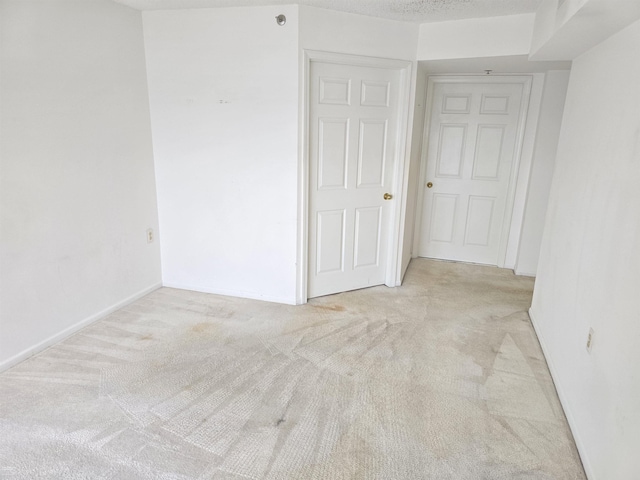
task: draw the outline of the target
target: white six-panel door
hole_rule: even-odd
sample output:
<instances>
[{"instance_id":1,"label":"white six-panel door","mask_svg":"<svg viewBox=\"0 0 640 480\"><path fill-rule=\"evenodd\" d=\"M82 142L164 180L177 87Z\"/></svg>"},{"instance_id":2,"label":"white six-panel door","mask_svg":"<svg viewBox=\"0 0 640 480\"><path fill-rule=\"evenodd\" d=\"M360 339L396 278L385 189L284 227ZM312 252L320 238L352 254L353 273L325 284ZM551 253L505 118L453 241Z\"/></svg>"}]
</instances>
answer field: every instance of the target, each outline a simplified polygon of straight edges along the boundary
<instances>
[{"instance_id":1,"label":"white six-panel door","mask_svg":"<svg viewBox=\"0 0 640 480\"><path fill-rule=\"evenodd\" d=\"M426 174L424 178L422 214L418 256L484 264L499 265L500 246L504 243L509 220L507 208L510 183L514 166L518 153L518 140L524 84L520 82L509 83L508 76L489 82L429 82L432 98L427 130Z\"/></svg>"},{"instance_id":2,"label":"white six-panel door","mask_svg":"<svg viewBox=\"0 0 640 480\"><path fill-rule=\"evenodd\" d=\"M310 69L309 108L309 267L308 298L381 284L385 282L391 205L395 198L385 199L385 194L393 196L392 189L398 124L398 98L400 75L399 70L316 62L312 62Z\"/></svg>"}]
</instances>

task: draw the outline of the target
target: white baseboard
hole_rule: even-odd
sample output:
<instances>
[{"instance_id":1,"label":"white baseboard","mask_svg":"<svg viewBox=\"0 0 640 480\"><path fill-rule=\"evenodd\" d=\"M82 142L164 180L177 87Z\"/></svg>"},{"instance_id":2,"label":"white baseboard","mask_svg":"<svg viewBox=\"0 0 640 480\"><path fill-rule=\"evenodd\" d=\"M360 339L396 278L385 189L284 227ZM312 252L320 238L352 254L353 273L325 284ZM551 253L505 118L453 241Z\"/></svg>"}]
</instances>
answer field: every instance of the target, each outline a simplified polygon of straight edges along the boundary
<instances>
[{"instance_id":1,"label":"white baseboard","mask_svg":"<svg viewBox=\"0 0 640 480\"><path fill-rule=\"evenodd\" d=\"M242 298L289 305L297 305L295 295L290 298L278 297L249 292L214 288L204 287L168 282L163 282L164 287L214 294L218 295Z\"/></svg>"},{"instance_id":2,"label":"white baseboard","mask_svg":"<svg viewBox=\"0 0 640 480\"><path fill-rule=\"evenodd\" d=\"M514 270L514 274L518 276L523 276L536 278L536 272L530 272L518 270L517 268L515 269Z\"/></svg>"},{"instance_id":3,"label":"white baseboard","mask_svg":"<svg viewBox=\"0 0 640 480\"><path fill-rule=\"evenodd\" d=\"M135 294L100 311L88 317L35 345L26 349L10 358L0 363L0 372L1 372L17 364L55 344L65 339L84 327L102 318L158 289L163 286L160 282L140 291Z\"/></svg>"},{"instance_id":4,"label":"white baseboard","mask_svg":"<svg viewBox=\"0 0 640 480\"><path fill-rule=\"evenodd\" d=\"M581 438L566 395L559 380L558 374L537 324L531 307L529 313L530 318L548 366L561 404L568 422L571 431L587 477L590 480L597 480L588 458L584 443Z\"/></svg>"}]
</instances>

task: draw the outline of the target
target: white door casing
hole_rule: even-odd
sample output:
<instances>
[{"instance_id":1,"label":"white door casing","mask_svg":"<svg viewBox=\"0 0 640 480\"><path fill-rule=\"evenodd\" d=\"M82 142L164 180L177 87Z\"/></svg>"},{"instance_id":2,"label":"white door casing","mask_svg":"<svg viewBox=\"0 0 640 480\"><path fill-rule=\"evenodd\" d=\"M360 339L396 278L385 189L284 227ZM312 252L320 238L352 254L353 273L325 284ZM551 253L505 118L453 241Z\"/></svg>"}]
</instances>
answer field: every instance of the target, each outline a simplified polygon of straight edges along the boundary
<instances>
[{"instance_id":1,"label":"white door casing","mask_svg":"<svg viewBox=\"0 0 640 480\"><path fill-rule=\"evenodd\" d=\"M530 77L493 76L489 77L429 77L422 164L418 251L418 256L493 265L504 266L519 161L531 82Z\"/></svg>"},{"instance_id":2,"label":"white door casing","mask_svg":"<svg viewBox=\"0 0 640 480\"><path fill-rule=\"evenodd\" d=\"M409 62L317 53L307 64L307 116L308 192L308 235L307 266L304 299L381 284L396 285L400 238L398 219L404 205L406 118L407 111ZM389 201L384 199L385 192L393 196Z\"/></svg>"}]
</instances>

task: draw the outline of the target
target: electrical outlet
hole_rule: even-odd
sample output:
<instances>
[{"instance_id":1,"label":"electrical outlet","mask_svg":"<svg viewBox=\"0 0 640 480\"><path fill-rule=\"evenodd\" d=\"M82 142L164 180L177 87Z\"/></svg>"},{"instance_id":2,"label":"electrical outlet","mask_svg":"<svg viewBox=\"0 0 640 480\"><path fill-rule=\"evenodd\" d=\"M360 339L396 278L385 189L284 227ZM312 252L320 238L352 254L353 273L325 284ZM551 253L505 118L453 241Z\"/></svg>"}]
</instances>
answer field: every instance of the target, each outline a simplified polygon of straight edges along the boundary
<instances>
[{"instance_id":1,"label":"electrical outlet","mask_svg":"<svg viewBox=\"0 0 640 480\"><path fill-rule=\"evenodd\" d=\"M146 233L147 233L147 243L153 243L154 239L154 233L153 229L149 228Z\"/></svg>"},{"instance_id":2,"label":"electrical outlet","mask_svg":"<svg viewBox=\"0 0 640 480\"><path fill-rule=\"evenodd\" d=\"M591 329L590 327L589 331L586 344L586 349L588 353L592 353L591 352L593 346L594 336L595 333L592 327Z\"/></svg>"}]
</instances>

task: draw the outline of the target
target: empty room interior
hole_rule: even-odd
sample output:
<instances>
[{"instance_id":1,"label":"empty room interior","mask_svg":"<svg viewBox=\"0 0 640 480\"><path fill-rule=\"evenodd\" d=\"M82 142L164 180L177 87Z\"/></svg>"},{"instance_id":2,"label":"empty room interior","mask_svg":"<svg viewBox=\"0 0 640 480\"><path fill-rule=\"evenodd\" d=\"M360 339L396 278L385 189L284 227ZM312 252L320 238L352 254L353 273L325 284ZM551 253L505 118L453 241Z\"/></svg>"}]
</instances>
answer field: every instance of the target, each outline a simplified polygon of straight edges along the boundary
<instances>
[{"instance_id":1,"label":"empty room interior","mask_svg":"<svg viewBox=\"0 0 640 480\"><path fill-rule=\"evenodd\" d=\"M10 479L539 479L640 480L640 176L640 0L0 0L0 477Z\"/></svg>"}]
</instances>

